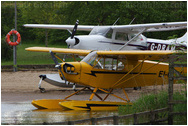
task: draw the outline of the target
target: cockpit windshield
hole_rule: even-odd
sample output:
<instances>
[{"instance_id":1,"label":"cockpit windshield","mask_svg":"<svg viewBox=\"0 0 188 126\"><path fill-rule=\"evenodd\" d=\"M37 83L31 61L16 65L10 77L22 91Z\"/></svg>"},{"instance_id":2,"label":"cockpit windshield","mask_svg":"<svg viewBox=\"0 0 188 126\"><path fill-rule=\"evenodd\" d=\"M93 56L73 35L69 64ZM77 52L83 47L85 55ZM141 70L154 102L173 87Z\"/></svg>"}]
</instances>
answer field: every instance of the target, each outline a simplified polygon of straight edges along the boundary
<instances>
[{"instance_id":1,"label":"cockpit windshield","mask_svg":"<svg viewBox=\"0 0 188 126\"><path fill-rule=\"evenodd\" d=\"M95 51L93 52L92 52L85 57L82 61L87 63L92 66L93 66L94 63L97 57L97 52Z\"/></svg>"},{"instance_id":2,"label":"cockpit windshield","mask_svg":"<svg viewBox=\"0 0 188 126\"><path fill-rule=\"evenodd\" d=\"M93 68L100 69L113 70L117 71L118 70L123 70L124 68L124 64L121 62L126 62L124 58L106 57L102 56L98 57L97 52L95 51L93 52L92 52L85 57L82 61L85 62L93 67Z\"/></svg>"},{"instance_id":3,"label":"cockpit windshield","mask_svg":"<svg viewBox=\"0 0 188 126\"><path fill-rule=\"evenodd\" d=\"M110 27L108 26L95 26L92 31L91 31L89 35L100 35L105 36L106 34L110 29Z\"/></svg>"}]
</instances>

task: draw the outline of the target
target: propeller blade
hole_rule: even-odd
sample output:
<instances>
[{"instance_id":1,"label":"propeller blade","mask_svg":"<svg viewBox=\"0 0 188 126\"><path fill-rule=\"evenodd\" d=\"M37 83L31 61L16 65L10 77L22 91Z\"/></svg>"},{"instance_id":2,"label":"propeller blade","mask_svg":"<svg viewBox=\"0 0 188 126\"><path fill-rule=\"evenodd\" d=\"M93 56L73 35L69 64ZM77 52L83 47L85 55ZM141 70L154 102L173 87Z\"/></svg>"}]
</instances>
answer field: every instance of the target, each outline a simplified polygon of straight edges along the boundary
<instances>
[{"instance_id":1,"label":"propeller blade","mask_svg":"<svg viewBox=\"0 0 188 126\"><path fill-rule=\"evenodd\" d=\"M67 81L62 71L61 70L61 65L58 66L60 67L58 67L63 77L63 80L65 80L65 84L67 84Z\"/></svg>"},{"instance_id":2,"label":"propeller blade","mask_svg":"<svg viewBox=\"0 0 188 126\"><path fill-rule=\"evenodd\" d=\"M61 64L59 64L57 59L52 51L50 49L50 53L52 57L52 58L55 63L56 66L54 67L58 68L61 73L63 77L63 80L65 80L65 84L67 84L67 81L61 69Z\"/></svg>"},{"instance_id":3,"label":"propeller blade","mask_svg":"<svg viewBox=\"0 0 188 126\"><path fill-rule=\"evenodd\" d=\"M73 29L73 31L71 35L71 38L72 40L76 32L78 24L79 24L79 20L77 20L75 25Z\"/></svg>"},{"instance_id":4,"label":"propeller blade","mask_svg":"<svg viewBox=\"0 0 188 126\"><path fill-rule=\"evenodd\" d=\"M50 50L50 53L54 62L55 62L55 65L59 65L59 64L56 57L55 57L54 53Z\"/></svg>"}]
</instances>

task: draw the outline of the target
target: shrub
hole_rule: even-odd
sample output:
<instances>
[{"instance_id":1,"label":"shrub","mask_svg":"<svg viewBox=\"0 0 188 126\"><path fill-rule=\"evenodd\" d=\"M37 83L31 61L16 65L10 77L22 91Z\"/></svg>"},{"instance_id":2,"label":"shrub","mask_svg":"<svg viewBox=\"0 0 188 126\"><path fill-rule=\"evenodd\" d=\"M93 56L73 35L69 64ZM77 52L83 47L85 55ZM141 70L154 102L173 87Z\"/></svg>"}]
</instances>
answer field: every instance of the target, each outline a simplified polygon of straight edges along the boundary
<instances>
[{"instance_id":1,"label":"shrub","mask_svg":"<svg viewBox=\"0 0 188 126\"><path fill-rule=\"evenodd\" d=\"M8 61L12 60L13 58L13 51L12 46L8 45L5 40L4 38L2 39L1 40L1 60Z\"/></svg>"},{"instance_id":2,"label":"shrub","mask_svg":"<svg viewBox=\"0 0 188 126\"><path fill-rule=\"evenodd\" d=\"M142 95L139 99L134 102L132 106L120 106L119 109L119 113L122 114L132 114L141 112L145 111L149 111L163 108L168 107L168 92L166 91L162 91L157 94ZM173 93L173 100L178 100L187 101L187 91L177 91ZM187 116L178 115L174 115L173 119L174 124L187 124ZM173 107L173 112L187 112L187 104L174 104ZM167 117L168 114L164 112L158 115L159 119L161 117Z\"/></svg>"}]
</instances>

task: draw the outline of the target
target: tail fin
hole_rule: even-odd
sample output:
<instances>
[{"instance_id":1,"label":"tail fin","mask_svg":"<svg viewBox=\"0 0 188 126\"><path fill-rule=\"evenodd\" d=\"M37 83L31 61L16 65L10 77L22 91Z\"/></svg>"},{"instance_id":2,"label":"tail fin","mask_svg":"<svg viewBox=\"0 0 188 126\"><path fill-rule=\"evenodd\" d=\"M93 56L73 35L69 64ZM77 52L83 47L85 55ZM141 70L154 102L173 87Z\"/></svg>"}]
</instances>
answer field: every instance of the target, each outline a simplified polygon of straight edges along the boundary
<instances>
[{"instance_id":1,"label":"tail fin","mask_svg":"<svg viewBox=\"0 0 188 126\"><path fill-rule=\"evenodd\" d=\"M181 45L187 46L187 31L182 37L178 38L176 42Z\"/></svg>"}]
</instances>

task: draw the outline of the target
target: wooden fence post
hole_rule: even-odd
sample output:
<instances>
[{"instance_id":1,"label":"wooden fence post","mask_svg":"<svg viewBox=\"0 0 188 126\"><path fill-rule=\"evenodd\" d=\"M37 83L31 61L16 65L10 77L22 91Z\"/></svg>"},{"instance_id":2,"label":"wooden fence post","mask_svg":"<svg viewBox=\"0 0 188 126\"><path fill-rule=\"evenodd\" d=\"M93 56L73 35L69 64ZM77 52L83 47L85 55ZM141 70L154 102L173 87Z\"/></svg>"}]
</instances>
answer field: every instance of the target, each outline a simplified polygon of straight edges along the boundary
<instances>
[{"instance_id":1,"label":"wooden fence post","mask_svg":"<svg viewBox=\"0 0 188 126\"><path fill-rule=\"evenodd\" d=\"M96 125L96 121L97 123L96 118L91 118L91 121L92 125Z\"/></svg>"},{"instance_id":2,"label":"wooden fence post","mask_svg":"<svg viewBox=\"0 0 188 126\"><path fill-rule=\"evenodd\" d=\"M170 104L173 100L173 87L174 73L174 61L172 60L175 60L171 57L170 56L169 67L169 80L168 95L168 106L169 110L168 117L168 125L173 125L173 115L172 114L173 110L173 106L174 105Z\"/></svg>"},{"instance_id":3,"label":"wooden fence post","mask_svg":"<svg viewBox=\"0 0 188 126\"><path fill-rule=\"evenodd\" d=\"M113 116L113 123L114 125L118 125L118 116Z\"/></svg>"},{"instance_id":4,"label":"wooden fence post","mask_svg":"<svg viewBox=\"0 0 188 126\"><path fill-rule=\"evenodd\" d=\"M74 121L68 121L68 125L74 125Z\"/></svg>"},{"instance_id":5,"label":"wooden fence post","mask_svg":"<svg viewBox=\"0 0 188 126\"><path fill-rule=\"evenodd\" d=\"M134 121L133 125L137 125L138 124L137 115L138 114L134 114L133 117L134 117Z\"/></svg>"},{"instance_id":6,"label":"wooden fence post","mask_svg":"<svg viewBox=\"0 0 188 126\"><path fill-rule=\"evenodd\" d=\"M150 123L151 125L155 124L155 112L151 111L150 110L150 115L151 115L150 119Z\"/></svg>"}]
</instances>

